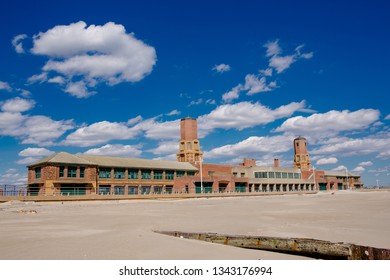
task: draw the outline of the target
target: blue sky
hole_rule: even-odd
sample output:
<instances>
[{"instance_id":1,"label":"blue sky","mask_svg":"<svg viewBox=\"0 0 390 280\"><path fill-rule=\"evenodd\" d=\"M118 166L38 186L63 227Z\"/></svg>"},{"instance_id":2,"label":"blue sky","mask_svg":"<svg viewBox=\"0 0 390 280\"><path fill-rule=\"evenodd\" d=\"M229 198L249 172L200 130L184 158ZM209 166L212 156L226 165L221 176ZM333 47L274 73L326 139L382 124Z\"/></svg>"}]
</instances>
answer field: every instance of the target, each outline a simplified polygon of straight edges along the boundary
<instances>
[{"instance_id":1,"label":"blue sky","mask_svg":"<svg viewBox=\"0 0 390 280\"><path fill-rule=\"evenodd\" d=\"M130 1L90 1L22 1L3 4L0 19L0 184L21 184L26 182L28 164L54 152L64 152L162 159L174 159L178 148L180 118L189 116L198 118L200 139L206 162L236 164L245 157L256 158L258 165L272 165L272 158L279 158L282 166L291 166L293 157L292 142L296 136L307 137L312 162L317 169L348 170L361 174L365 185L390 185L390 119L389 100L390 28L389 5L384 1L324 1L313 3L306 1Z\"/></svg>"}]
</instances>

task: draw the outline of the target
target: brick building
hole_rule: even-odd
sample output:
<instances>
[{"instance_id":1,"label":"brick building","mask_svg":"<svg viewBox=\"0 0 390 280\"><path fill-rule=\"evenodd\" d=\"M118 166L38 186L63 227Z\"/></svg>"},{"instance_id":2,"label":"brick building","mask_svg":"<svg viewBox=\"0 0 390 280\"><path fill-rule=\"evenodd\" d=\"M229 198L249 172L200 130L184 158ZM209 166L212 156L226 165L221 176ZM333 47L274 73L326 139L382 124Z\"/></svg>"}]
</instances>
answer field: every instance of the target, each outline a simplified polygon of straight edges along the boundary
<instances>
[{"instance_id":1,"label":"brick building","mask_svg":"<svg viewBox=\"0 0 390 280\"><path fill-rule=\"evenodd\" d=\"M203 164L203 155L198 137L197 120L192 118L185 118L180 121L181 137L176 161L155 160L85 155L61 152L47 157L28 166L28 195L86 195L90 194L111 195L130 195L156 193L213 193L236 192L286 192L338 190L363 187L360 180L360 176L347 172L315 170L311 166L306 139L302 137L294 138L294 159L292 168L283 168L279 166L279 160L275 158L273 166L265 167L256 166L256 159L245 159L241 165Z\"/></svg>"}]
</instances>

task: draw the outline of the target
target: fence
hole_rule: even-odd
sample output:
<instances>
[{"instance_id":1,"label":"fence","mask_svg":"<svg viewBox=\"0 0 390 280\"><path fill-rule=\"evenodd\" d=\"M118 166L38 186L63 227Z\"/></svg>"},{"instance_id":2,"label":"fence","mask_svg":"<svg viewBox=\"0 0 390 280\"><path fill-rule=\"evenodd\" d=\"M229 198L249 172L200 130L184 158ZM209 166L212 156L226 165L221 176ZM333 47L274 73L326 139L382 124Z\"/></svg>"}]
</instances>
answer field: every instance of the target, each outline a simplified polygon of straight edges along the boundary
<instances>
[{"instance_id":1,"label":"fence","mask_svg":"<svg viewBox=\"0 0 390 280\"><path fill-rule=\"evenodd\" d=\"M0 196L26 196L27 194L27 186L23 186L7 185L4 185L0 186Z\"/></svg>"}]
</instances>

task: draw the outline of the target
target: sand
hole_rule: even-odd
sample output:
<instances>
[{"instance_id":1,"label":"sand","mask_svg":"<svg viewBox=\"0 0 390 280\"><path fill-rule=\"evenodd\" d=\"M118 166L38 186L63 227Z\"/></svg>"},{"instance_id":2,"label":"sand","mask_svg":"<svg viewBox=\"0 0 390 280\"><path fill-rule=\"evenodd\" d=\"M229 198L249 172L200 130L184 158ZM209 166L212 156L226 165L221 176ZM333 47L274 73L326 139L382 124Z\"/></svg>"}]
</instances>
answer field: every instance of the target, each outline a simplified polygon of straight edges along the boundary
<instances>
[{"instance_id":1,"label":"sand","mask_svg":"<svg viewBox=\"0 0 390 280\"><path fill-rule=\"evenodd\" d=\"M385 248L390 248L390 192L368 192L336 191L332 194L328 192L311 195L300 195L296 194L277 196L170 200L124 201L48 203L32 203L10 202L0 204L0 259L6 260L35 259L41 260L52 259L62 260L97 259L140 259L151 260L178 259L182 260L203 259L306 259L302 257L263 251L237 248L194 240L182 239L154 233L153 230L159 230L199 232L210 232L240 235L251 235L313 238L331 241L339 241Z\"/></svg>"}]
</instances>

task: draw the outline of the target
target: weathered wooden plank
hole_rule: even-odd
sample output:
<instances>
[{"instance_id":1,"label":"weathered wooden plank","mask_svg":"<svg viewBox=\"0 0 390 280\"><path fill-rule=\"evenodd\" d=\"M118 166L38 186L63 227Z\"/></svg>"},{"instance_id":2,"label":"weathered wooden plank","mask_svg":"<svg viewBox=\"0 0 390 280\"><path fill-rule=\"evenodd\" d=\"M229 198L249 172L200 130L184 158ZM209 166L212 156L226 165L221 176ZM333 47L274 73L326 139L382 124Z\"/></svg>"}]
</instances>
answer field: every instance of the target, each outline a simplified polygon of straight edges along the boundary
<instances>
[{"instance_id":1,"label":"weathered wooden plank","mask_svg":"<svg viewBox=\"0 0 390 280\"><path fill-rule=\"evenodd\" d=\"M323 259L340 259L363 260L381 260L390 260L390 249L377 248L346 243L341 242L337 243L328 241L314 239L300 238L287 238L256 236L249 236L231 235L212 233L197 233L174 231L155 231L158 233L182 238L193 239L220 244L250 249L255 249L272 251L306 256Z\"/></svg>"}]
</instances>

